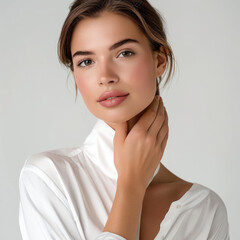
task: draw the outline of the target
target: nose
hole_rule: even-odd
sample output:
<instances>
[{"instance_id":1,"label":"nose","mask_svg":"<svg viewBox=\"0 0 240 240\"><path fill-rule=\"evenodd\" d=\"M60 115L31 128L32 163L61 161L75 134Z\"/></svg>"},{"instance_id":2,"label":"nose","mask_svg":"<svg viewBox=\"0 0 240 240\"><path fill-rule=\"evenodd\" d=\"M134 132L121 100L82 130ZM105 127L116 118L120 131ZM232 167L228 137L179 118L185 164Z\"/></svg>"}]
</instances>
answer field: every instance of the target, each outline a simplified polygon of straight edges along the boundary
<instances>
[{"instance_id":1,"label":"nose","mask_svg":"<svg viewBox=\"0 0 240 240\"><path fill-rule=\"evenodd\" d=\"M98 82L100 86L103 85L116 84L119 80L119 78L113 66L109 62L105 61L103 63L99 64L99 80Z\"/></svg>"}]
</instances>

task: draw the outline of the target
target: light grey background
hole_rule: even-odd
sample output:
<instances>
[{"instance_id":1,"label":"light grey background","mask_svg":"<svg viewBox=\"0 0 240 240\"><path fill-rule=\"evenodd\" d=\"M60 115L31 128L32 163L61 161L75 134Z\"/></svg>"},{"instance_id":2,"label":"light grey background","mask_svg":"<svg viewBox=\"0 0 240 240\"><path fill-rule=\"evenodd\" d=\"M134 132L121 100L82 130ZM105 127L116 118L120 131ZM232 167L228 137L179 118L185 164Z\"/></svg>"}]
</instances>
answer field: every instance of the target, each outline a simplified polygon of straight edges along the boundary
<instances>
[{"instance_id":1,"label":"light grey background","mask_svg":"<svg viewBox=\"0 0 240 240\"><path fill-rule=\"evenodd\" d=\"M240 116L239 112L240 106L239 84L240 66L240 38L239 29L240 17L239 13L240 2L236 0L188 0L174 1L152 0L151 3L160 10L164 17L167 25L167 33L177 60L177 71L169 86L161 92L168 112L170 133L166 150L162 162L173 172L185 180L202 184L217 192L225 203L228 211L231 239L238 239L240 235L239 226L240 201L239 174L240 167L239 160L240 137L239 130ZM20 170L26 158L31 155L39 152L58 148L80 146L97 119L86 109L80 94L75 104L75 98L73 79L68 70L59 64L57 56L57 42L63 22L68 12L68 7L71 1L55 0L32 1L28 0L22 1L18 0L6 1L0 0L0 160L0 187L1 191L0 204L0 239L21 239L18 224L18 181Z\"/></svg>"}]
</instances>

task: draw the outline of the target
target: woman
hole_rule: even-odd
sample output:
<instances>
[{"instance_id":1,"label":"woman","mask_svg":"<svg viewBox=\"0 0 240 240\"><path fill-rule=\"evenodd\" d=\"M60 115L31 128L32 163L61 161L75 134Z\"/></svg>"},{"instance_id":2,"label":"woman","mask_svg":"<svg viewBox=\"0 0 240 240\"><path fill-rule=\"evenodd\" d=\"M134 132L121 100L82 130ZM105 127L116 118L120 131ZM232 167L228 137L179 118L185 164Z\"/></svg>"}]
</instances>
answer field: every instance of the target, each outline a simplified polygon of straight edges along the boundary
<instances>
[{"instance_id":1,"label":"woman","mask_svg":"<svg viewBox=\"0 0 240 240\"><path fill-rule=\"evenodd\" d=\"M158 90L158 85L166 74L166 82L170 79L173 69L173 53L167 41L161 18L156 11L147 1L107 0L77 0L73 3L63 26L59 41L59 57L62 63L71 69L76 85L91 113L97 117L98 121L82 146L70 149L59 149L36 154L27 159L20 176L20 227L23 239L129 239L157 239L200 239L229 239L227 213L224 203L216 193L202 185L185 181L172 173L160 163L168 138L168 117Z\"/></svg>"}]
</instances>

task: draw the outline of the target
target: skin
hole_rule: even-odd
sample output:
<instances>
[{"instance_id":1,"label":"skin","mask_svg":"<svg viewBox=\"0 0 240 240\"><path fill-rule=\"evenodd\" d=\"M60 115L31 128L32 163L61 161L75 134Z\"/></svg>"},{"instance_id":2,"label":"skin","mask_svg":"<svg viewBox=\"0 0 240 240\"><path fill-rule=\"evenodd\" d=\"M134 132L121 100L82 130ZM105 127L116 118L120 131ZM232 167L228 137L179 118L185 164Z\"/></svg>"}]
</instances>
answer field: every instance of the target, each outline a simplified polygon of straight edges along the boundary
<instances>
[{"instance_id":1,"label":"skin","mask_svg":"<svg viewBox=\"0 0 240 240\"><path fill-rule=\"evenodd\" d=\"M123 16L107 12L103 12L98 18L88 18L81 21L76 27L72 36L71 49L72 55L77 51L91 51L96 54L91 55L77 56L73 58L73 74L78 88L89 110L98 118L102 119L114 129L114 123L128 121L129 131L138 118L140 114L153 100L156 89L156 78L162 75L166 67L166 58L163 53L153 52L150 48L149 42L145 36L131 20ZM100 105L97 101L99 97L102 93L114 89L120 90L129 94L128 98L121 104L110 109ZM140 43L127 43L111 51L107 48L123 39L136 39ZM78 63L86 59L91 60L81 64L81 68ZM123 52L127 50L135 53Z\"/></svg>"},{"instance_id":2,"label":"skin","mask_svg":"<svg viewBox=\"0 0 240 240\"><path fill-rule=\"evenodd\" d=\"M71 49L72 56L78 51L90 51L94 53L93 55L80 55L73 57L73 74L79 91L85 103L92 114L104 121L116 131L116 124L127 121L127 132L129 132L146 109L152 102L155 95L156 87L156 78L162 75L166 68L167 61L166 57L162 51L152 51L148 40L145 36L139 29L134 22L123 16L108 12L104 12L95 18L87 18L79 22L75 28L72 36ZM114 89L120 90L129 94L128 98L121 104L113 108L106 108L100 105L97 101L99 97L102 93ZM175 180L181 180L169 171L161 164L160 170L153 180L151 184ZM124 39L135 39L140 43L127 43L109 52L109 46Z\"/></svg>"},{"instance_id":3,"label":"skin","mask_svg":"<svg viewBox=\"0 0 240 240\"><path fill-rule=\"evenodd\" d=\"M162 75L166 69L167 59L162 50L153 52L150 47L149 41L133 21L126 17L108 12L103 12L97 17L84 19L78 23L74 30L71 45L71 51L73 59L73 73L78 89L82 96L85 103L92 114L104 121L115 130L114 143L114 160L118 175L118 181L115 199L104 230L118 234L128 239L136 239L136 230L140 212L142 206L154 206L145 211L147 216L152 216L151 211L164 204L167 211L167 204L174 200L172 192L177 193L176 188L165 185L182 180L165 168L162 164L158 173L154 178L150 185L149 191L146 191L147 185L162 157L168 137L168 119L166 110L161 100L155 99L156 85L156 78ZM107 108L99 104L98 99L104 91L118 90L129 94L126 100L118 106ZM135 39L138 43L129 42L109 51L110 46L124 39ZM160 199L163 195L172 197L165 197L162 205L153 205L153 200ZM166 212L159 208L161 215L152 220L157 224ZM80 51L91 51L92 55L76 55ZM152 229L145 230L147 236ZM144 197L149 200L144 202ZM158 231L156 227L154 234Z\"/></svg>"}]
</instances>

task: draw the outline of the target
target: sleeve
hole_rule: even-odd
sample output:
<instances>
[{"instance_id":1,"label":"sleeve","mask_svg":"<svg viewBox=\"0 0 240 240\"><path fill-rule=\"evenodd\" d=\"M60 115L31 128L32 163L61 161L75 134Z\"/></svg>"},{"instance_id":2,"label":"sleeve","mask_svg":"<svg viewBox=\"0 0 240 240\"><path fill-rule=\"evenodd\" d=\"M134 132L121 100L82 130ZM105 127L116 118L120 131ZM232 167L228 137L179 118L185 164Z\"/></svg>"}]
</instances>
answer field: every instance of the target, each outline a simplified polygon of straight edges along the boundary
<instances>
[{"instance_id":1,"label":"sleeve","mask_svg":"<svg viewBox=\"0 0 240 240\"><path fill-rule=\"evenodd\" d=\"M211 227L208 237L208 240L230 240L229 231L229 227L227 211L226 207L224 203L221 198L217 195L216 196L219 203L214 216Z\"/></svg>"},{"instance_id":2,"label":"sleeve","mask_svg":"<svg viewBox=\"0 0 240 240\"><path fill-rule=\"evenodd\" d=\"M41 170L34 166L24 166L20 174L19 183L20 202L19 207L19 225L23 240L41 240L43 239L48 240L59 239L64 240L83 239L79 232L72 216L65 197L50 178Z\"/></svg>"},{"instance_id":3,"label":"sleeve","mask_svg":"<svg viewBox=\"0 0 240 240\"><path fill-rule=\"evenodd\" d=\"M85 240L86 238L80 228L78 229L70 210L66 198L56 185L43 171L36 167L31 165L23 166L19 179L19 191L20 195L19 212L19 225L22 237L23 240L53 240L57 239L66 240ZM94 239L97 240L127 240L124 238L111 232L103 232Z\"/></svg>"},{"instance_id":4,"label":"sleeve","mask_svg":"<svg viewBox=\"0 0 240 240\"><path fill-rule=\"evenodd\" d=\"M109 232L104 232L100 234L95 240L128 240L119 235Z\"/></svg>"}]
</instances>

